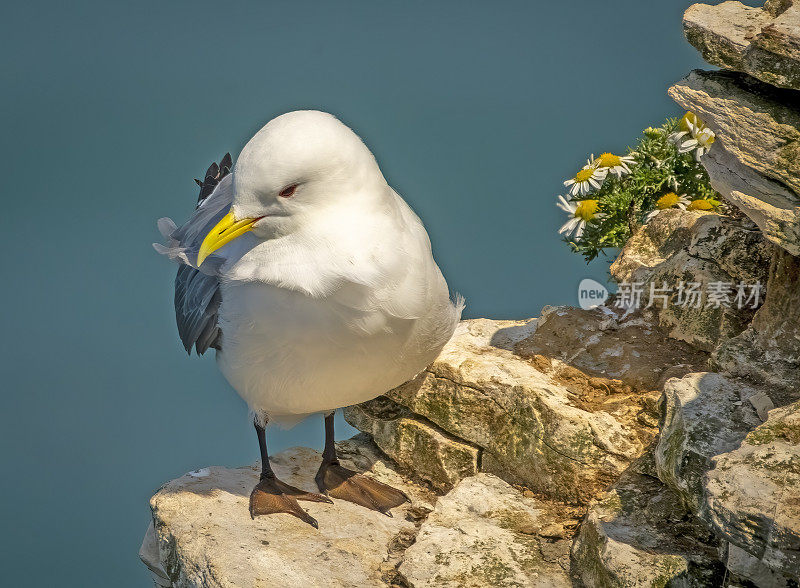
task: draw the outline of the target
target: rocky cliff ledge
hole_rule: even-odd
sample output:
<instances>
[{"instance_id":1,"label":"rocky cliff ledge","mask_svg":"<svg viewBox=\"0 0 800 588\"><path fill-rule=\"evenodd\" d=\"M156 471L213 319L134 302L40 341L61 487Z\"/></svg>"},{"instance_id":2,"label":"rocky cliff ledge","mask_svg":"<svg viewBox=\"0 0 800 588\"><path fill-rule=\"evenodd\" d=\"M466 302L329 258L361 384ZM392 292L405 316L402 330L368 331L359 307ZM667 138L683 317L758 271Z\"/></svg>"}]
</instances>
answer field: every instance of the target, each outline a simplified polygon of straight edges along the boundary
<instances>
[{"instance_id":1,"label":"rocky cliff ledge","mask_svg":"<svg viewBox=\"0 0 800 588\"><path fill-rule=\"evenodd\" d=\"M791 0L776 0L756 9L734 2L691 6L683 19L687 37L711 63L732 71L694 71L668 91L681 106L697 113L718 138L702 162L729 208L726 213L665 210L636 232L610 269L617 282L641 282L645 307L650 284L689 282L767 285L764 298L753 304L655 304L632 312L610 303L590 311L547 306L537 318L516 321L464 320L438 359L415 379L370 402L345 409L345 418L363 433L338 445L346 465L404 490L412 500L388 517L343 501L332 504L302 503L319 522L319 531L286 514L249 519L246 498L257 479L257 468L205 468L167 483L151 498L152 520L140 554L159 586L529 586L646 587L685 586L797 587L800 576L800 146L800 7ZM297 447L274 457L274 469L288 483L313 491L318 452Z\"/></svg>"}]
</instances>

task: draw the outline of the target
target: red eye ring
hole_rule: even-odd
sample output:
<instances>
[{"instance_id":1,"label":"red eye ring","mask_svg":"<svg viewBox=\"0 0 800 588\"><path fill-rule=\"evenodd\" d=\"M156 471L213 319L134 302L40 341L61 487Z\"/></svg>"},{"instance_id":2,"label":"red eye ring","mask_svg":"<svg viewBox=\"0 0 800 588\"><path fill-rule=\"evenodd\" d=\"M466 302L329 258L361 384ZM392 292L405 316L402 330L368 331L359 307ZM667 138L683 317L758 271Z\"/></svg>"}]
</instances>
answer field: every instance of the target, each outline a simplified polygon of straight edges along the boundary
<instances>
[{"instance_id":1,"label":"red eye ring","mask_svg":"<svg viewBox=\"0 0 800 588\"><path fill-rule=\"evenodd\" d=\"M292 185L288 186L281 190L278 195L281 197L285 198L289 198L290 197L294 194L297 187L297 183Z\"/></svg>"}]
</instances>

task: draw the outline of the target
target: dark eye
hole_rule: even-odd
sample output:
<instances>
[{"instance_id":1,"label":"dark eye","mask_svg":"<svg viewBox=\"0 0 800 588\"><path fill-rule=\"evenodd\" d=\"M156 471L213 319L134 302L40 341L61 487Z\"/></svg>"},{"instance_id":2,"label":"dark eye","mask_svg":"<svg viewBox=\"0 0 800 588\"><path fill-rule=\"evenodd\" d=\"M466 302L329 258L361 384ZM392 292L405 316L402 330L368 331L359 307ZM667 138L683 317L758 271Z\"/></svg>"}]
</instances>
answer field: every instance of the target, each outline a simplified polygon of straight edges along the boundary
<instances>
[{"instance_id":1,"label":"dark eye","mask_svg":"<svg viewBox=\"0 0 800 588\"><path fill-rule=\"evenodd\" d=\"M279 192L279 196L281 197L288 198L292 196L294 194L298 184L294 184L286 187Z\"/></svg>"}]
</instances>

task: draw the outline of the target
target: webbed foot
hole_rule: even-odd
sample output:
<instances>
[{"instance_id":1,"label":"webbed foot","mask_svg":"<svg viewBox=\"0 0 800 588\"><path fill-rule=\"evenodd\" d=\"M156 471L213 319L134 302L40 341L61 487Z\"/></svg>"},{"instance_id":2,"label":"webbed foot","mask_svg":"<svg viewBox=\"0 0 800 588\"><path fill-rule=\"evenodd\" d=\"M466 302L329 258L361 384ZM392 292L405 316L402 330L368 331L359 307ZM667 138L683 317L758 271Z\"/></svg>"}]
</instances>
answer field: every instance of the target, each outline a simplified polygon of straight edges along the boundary
<instances>
[{"instance_id":1,"label":"webbed foot","mask_svg":"<svg viewBox=\"0 0 800 588\"><path fill-rule=\"evenodd\" d=\"M338 462L330 463L323 462L315 478L320 491L331 497L349 501L379 512L391 517L390 509L411 501L405 493L373 479L342 467Z\"/></svg>"},{"instance_id":2,"label":"webbed foot","mask_svg":"<svg viewBox=\"0 0 800 588\"><path fill-rule=\"evenodd\" d=\"M287 484L273 476L263 476L250 495L249 510L252 519L259 515L279 513L289 513L318 529L318 522L312 517L298 504L297 500L304 500L318 502L333 503L328 497L322 494L307 492Z\"/></svg>"}]
</instances>

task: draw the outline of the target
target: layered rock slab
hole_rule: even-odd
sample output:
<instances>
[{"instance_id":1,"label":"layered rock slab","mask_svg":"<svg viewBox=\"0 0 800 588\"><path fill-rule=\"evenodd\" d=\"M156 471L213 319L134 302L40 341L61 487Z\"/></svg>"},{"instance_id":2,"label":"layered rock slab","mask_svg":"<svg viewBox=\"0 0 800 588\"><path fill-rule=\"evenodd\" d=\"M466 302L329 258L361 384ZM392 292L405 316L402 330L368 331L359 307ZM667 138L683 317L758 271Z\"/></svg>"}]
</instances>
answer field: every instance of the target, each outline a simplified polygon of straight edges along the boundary
<instances>
[{"instance_id":1,"label":"layered rock slab","mask_svg":"<svg viewBox=\"0 0 800 588\"><path fill-rule=\"evenodd\" d=\"M685 505L696 515L709 521L704 487L706 473L713 465L714 457L738 447L747 434L761 422L753 405L749 400L761 392L744 383L717 373L693 373L679 379L675 378L666 382L660 403L662 416L658 440L654 452L656 470L659 478L672 489Z\"/></svg>"},{"instance_id":2,"label":"layered rock slab","mask_svg":"<svg viewBox=\"0 0 800 588\"><path fill-rule=\"evenodd\" d=\"M716 140L742 163L765 176L781 182L796 194L800 193L800 127L800 110L796 92L776 89L737 73L694 70L684 79L670 87L667 94L684 108L693 112L716 133Z\"/></svg>"},{"instance_id":3,"label":"layered rock slab","mask_svg":"<svg viewBox=\"0 0 800 588\"><path fill-rule=\"evenodd\" d=\"M684 33L688 41L701 52L704 59L713 65L746 73L775 86L800 90L800 6L791 0L782 0L774 2L767 2L763 9L759 7L750 7L735 1L727 1L716 5L694 4L687 9L683 18Z\"/></svg>"},{"instance_id":4,"label":"layered rock slab","mask_svg":"<svg viewBox=\"0 0 800 588\"><path fill-rule=\"evenodd\" d=\"M158 571L160 585L180 587L305 586L385 586L394 569L395 544L416 533L415 519L432 509L431 496L427 491L403 479L384 461L371 443L362 437L338 444L343 466L362 471L407 493L411 498L411 504L396 508L389 517L345 501L336 500L334 504L300 502L319 523L319 531L289 514L268 515L251 520L248 510L249 493L258 481L258 467L235 468L211 467L185 475L166 484L151 498L155 545L143 545L147 566ZM302 489L317 491L313 478L321 459L319 452L305 448L294 448L275 455L271 463L279 478Z\"/></svg>"},{"instance_id":5,"label":"layered rock slab","mask_svg":"<svg viewBox=\"0 0 800 588\"><path fill-rule=\"evenodd\" d=\"M701 366L708 357L637 322L620 322L614 311L546 308L539 319L524 321L495 321L484 319L463 321L436 361L418 377L385 395L411 411L401 418L416 419L445 438L479 450L479 470L496 474L508 482L522 484L549 497L571 503L585 503L611 483L643 451L655 434L655 420L648 408L654 409L658 386L668 370L681 363L681 374ZM432 470L427 470L424 461L408 459L390 448L399 446L394 427L385 423L392 419L368 406L347 408L345 418L359 428L376 436L376 442L405 468L423 478L436 476L446 452L441 452ZM457 472L463 460L459 457L448 470Z\"/></svg>"},{"instance_id":6,"label":"layered rock slab","mask_svg":"<svg viewBox=\"0 0 800 588\"><path fill-rule=\"evenodd\" d=\"M708 473L706 486L708 509L714 529L728 541L754 556L770 568L796 581L800 576L800 402L770 411L768 420L750 433L739 448L716 457L714 469Z\"/></svg>"},{"instance_id":7,"label":"layered rock slab","mask_svg":"<svg viewBox=\"0 0 800 588\"><path fill-rule=\"evenodd\" d=\"M679 498L656 479L644 475L627 473L613 488L603 495L591 506L573 546L573 560L576 571L585 588L605 588L610 587L643 588L672 586L719 587L725 574L717 554L717 542L708 530L695 519L687 517Z\"/></svg>"},{"instance_id":8,"label":"layered rock slab","mask_svg":"<svg viewBox=\"0 0 800 588\"><path fill-rule=\"evenodd\" d=\"M740 162L719 144L703 157L703 165L708 173L712 187L716 190L728 201L744 212L758 227L766 238L793 255L800 255L800 211L795 194L780 183L760 175Z\"/></svg>"},{"instance_id":9,"label":"layered rock slab","mask_svg":"<svg viewBox=\"0 0 800 588\"><path fill-rule=\"evenodd\" d=\"M726 198L738 207L763 229L766 237L795 255L800 251L799 231L792 222L800 216L800 102L797 91L775 89L744 75L731 72L709 72L696 70L668 90L670 97L687 110L695 112L716 134L716 142L704 159L710 159L707 168L712 185Z\"/></svg>"},{"instance_id":10,"label":"layered rock slab","mask_svg":"<svg viewBox=\"0 0 800 588\"><path fill-rule=\"evenodd\" d=\"M458 586L475 588L489 586L519 587L568 588L572 586L569 571L570 533L566 530L561 510L525 496L497 477L485 473L462 480L450 493L439 499L434 510L422 524L415 541L406 551L398 570L410 587L423 588Z\"/></svg>"},{"instance_id":11,"label":"layered rock slab","mask_svg":"<svg viewBox=\"0 0 800 588\"><path fill-rule=\"evenodd\" d=\"M734 303L734 293L739 284L766 284L772 248L752 222L708 212L671 209L659 213L632 236L609 269L618 283L638 284L642 291L642 306L652 304L650 311L657 316L658 324L666 329L671 337L682 340L707 351L712 351L722 342L738 335L747 327L756 311L751 304ZM730 284L732 294L725 304L710 305L707 299L701 299L699 305L679 301L677 291L680 283L700 282L706 290L709 284L719 282ZM661 292L665 285L669 290L668 299L651 297L650 293Z\"/></svg>"}]
</instances>

